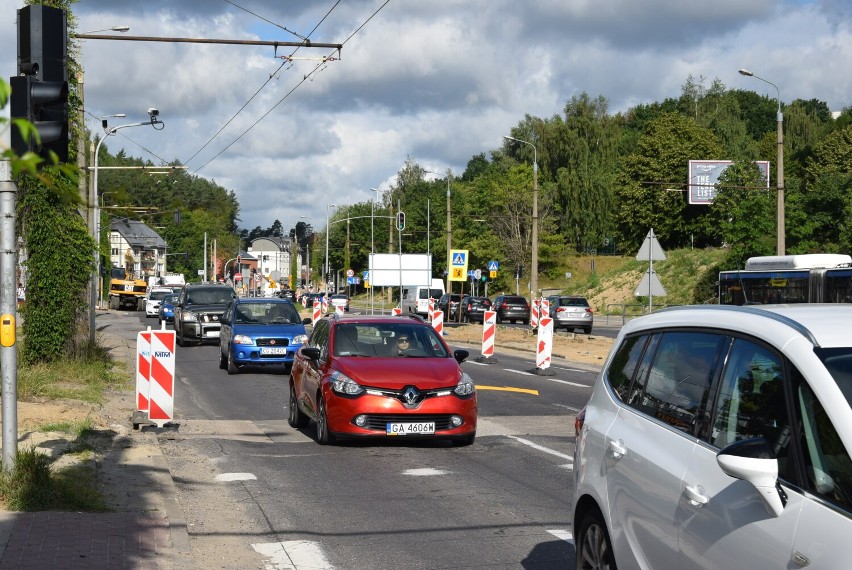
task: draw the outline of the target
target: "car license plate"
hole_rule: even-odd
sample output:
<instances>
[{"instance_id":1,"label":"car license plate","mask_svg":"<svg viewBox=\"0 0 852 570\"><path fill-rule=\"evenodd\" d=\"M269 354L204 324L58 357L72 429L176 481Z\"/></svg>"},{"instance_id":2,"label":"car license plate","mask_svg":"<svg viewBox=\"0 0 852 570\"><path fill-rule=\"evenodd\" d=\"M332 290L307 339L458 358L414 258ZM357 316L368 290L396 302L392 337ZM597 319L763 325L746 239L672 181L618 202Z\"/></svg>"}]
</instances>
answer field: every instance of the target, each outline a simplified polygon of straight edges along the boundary
<instances>
[{"instance_id":1,"label":"car license plate","mask_svg":"<svg viewBox=\"0 0 852 570\"><path fill-rule=\"evenodd\" d=\"M386 424L386 434L390 436L405 435L434 434L435 430L435 422L405 423L389 423Z\"/></svg>"},{"instance_id":2,"label":"car license plate","mask_svg":"<svg viewBox=\"0 0 852 570\"><path fill-rule=\"evenodd\" d=\"M286 347L261 347L260 352L263 355L284 355L287 351Z\"/></svg>"},{"instance_id":3,"label":"car license plate","mask_svg":"<svg viewBox=\"0 0 852 570\"><path fill-rule=\"evenodd\" d=\"M207 331L205 335L206 337L217 338L219 337L219 330L213 330L211 331Z\"/></svg>"}]
</instances>

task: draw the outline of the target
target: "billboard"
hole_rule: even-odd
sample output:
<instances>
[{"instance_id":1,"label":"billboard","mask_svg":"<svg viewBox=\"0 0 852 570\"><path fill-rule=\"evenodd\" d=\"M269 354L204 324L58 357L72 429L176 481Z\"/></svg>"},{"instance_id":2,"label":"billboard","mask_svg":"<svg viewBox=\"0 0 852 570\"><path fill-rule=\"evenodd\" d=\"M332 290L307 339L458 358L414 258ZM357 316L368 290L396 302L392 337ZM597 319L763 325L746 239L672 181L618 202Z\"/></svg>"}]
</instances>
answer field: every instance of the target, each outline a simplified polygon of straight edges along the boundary
<instances>
[{"instance_id":1,"label":"billboard","mask_svg":"<svg viewBox=\"0 0 852 570\"><path fill-rule=\"evenodd\" d=\"M710 205L713 201L717 193L716 185L721 175L734 161L716 160L689 160L689 177L687 183L689 204ZM769 161L755 161L766 182L766 187L769 188Z\"/></svg>"},{"instance_id":2,"label":"billboard","mask_svg":"<svg viewBox=\"0 0 852 570\"><path fill-rule=\"evenodd\" d=\"M432 255L424 254L383 254L371 253L369 257L369 264L370 286L374 287L387 286L392 287L424 285L429 286L432 281Z\"/></svg>"}]
</instances>

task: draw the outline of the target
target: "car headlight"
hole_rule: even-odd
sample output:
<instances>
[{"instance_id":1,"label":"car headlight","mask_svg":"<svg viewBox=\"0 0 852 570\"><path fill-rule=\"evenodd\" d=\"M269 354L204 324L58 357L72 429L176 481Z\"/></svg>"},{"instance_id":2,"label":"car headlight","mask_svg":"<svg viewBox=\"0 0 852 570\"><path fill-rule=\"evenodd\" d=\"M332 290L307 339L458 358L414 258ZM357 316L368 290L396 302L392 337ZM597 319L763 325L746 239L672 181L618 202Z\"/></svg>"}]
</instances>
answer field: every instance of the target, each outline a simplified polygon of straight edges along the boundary
<instances>
[{"instance_id":1,"label":"car headlight","mask_svg":"<svg viewBox=\"0 0 852 570\"><path fill-rule=\"evenodd\" d=\"M198 318L197 314L190 312L182 312L181 317L181 321L190 322L197 322Z\"/></svg>"},{"instance_id":2,"label":"car headlight","mask_svg":"<svg viewBox=\"0 0 852 570\"><path fill-rule=\"evenodd\" d=\"M254 343L252 338L248 336L244 335L234 335L232 339L232 344L249 345L253 345Z\"/></svg>"},{"instance_id":3,"label":"car headlight","mask_svg":"<svg viewBox=\"0 0 852 570\"><path fill-rule=\"evenodd\" d=\"M462 372L462 374L458 383L453 391L456 395L461 396L469 396L475 393L475 385L472 379L466 372Z\"/></svg>"},{"instance_id":4,"label":"car headlight","mask_svg":"<svg viewBox=\"0 0 852 570\"><path fill-rule=\"evenodd\" d=\"M309 335L305 334L300 334L302 335L297 335L293 337L292 342L293 345L300 345L304 344L307 340Z\"/></svg>"},{"instance_id":5,"label":"car headlight","mask_svg":"<svg viewBox=\"0 0 852 570\"><path fill-rule=\"evenodd\" d=\"M331 377L331 382L332 390L337 393L348 396L357 396L364 392L364 389L355 381L346 375L336 370Z\"/></svg>"}]
</instances>

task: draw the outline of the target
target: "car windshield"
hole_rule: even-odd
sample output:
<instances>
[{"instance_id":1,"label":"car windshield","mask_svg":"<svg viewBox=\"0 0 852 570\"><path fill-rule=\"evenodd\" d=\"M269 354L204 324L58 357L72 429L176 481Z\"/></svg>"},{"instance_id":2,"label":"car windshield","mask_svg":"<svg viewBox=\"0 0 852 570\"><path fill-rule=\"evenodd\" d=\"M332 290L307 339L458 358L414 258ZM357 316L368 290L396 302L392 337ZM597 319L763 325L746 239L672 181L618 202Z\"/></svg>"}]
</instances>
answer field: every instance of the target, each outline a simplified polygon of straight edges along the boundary
<instances>
[{"instance_id":1,"label":"car windshield","mask_svg":"<svg viewBox=\"0 0 852 570\"><path fill-rule=\"evenodd\" d=\"M172 294L168 294L164 296L162 300L162 304L172 304L174 301L174 295Z\"/></svg>"},{"instance_id":2,"label":"car windshield","mask_svg":"<svg viewBox=\"0 0 852 570\"><path fill-rule=\"evenodd\" d=\"M250 303L239 303L236 307L234 320L235 324L262 324L266 325L299 323L300 319L298 314L293 306L288 303L276 302L252 302Z\"/></svg>"},{"instance_id":3,"label":"car windshield","mask_svg":"<svg viewBox=\"0 0 852 570\"><path fill-rule=\"evenodd\" d=\"M411 325L403 322L395 323L342 323L335 327L332 343L335 356L344 357L421 358L447 357L449 354L432 327Z\"/></svg>"},{"instance_id":4,"label":"car windshield","mask_svg":"<svg viewBox=\"0 0 852 570\"><path fill-rule=\"evenodd\" d=\"M559 301L559 306L567 306L588 307L588 302L583 298L562 297Z\"/></svg>"},{"instance_id":5,"label":"car windshield","mask_svg":"<svg viewBox=\"0 0 852 570\"><path fill-rule=\"evenodd\" d=\"M227 305L233 297L233 291L227 287L224 286L215 288L194 290L188 293L187 298L187 304L204 305L217 305L215 304Z\"/></svg>"},{"instance_id":6,"label":"car windshield","mask_svg":"<svg viewBox=\"0 0 852 570\"><path fill-rule=\"evenodd\" d=\"M168 291L154 291L149 294L149 300L163 300L166 296L172 294Z\"/></svg>"}]
</instances>

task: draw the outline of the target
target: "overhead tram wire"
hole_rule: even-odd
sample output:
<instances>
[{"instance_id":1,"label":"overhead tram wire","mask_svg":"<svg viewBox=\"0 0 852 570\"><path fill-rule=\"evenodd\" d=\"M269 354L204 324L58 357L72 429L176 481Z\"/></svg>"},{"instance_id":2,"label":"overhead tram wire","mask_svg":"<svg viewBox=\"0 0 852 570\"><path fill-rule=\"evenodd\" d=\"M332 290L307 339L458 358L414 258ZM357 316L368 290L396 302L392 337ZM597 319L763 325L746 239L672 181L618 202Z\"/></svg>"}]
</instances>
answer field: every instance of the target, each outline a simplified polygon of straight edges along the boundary
<instances>
[{"instance_id":1,"label":"overhead tram wire","mask_svg":"<svg viewBox=\"0 0 852 570\"><path fill-rule=\"evenodd\" d=\"M281 64L263 83L256 91L224 125L197 151L187 160L183 164L187 165L218 137L257 96L272 80L283 67L287 65L288 60L284 59ZM310 32L307 37L302 37L297 34L293 34L302 39L305 46L310 44L310 37L335 9L339 4L341 0L337 0ZM255 126L257 122L252 125L228 145L225 148L195 170L194 174L203 168L239 140L245 134ZM302 46L298 46L291 52L290 57L296 54ZM254 14L257 17L263 20L268 21L261 17ZM268 112L260 118L264 118Z\"/></svg>"},{"instance_id":2,"label":"overhead tram wire","mask_svg":"<svg viewBox=\"0 0 852 570\"><path fill-rule=\"evenodd\" d=\"M294 92L297 88L303 84L316 73L325 65L325 60L316 65L312 71L304 75L303 79L298 83L289 91L265 113L234 140L198 168L191 174L196 174L226 151L248 133L261 121ZM378 8L357 28L340 44L341 47L347 43L369 23L391 0L387 0ZM327 17L340 1L338 0L325 16ZM323 22L321 20L317 27ZM317 28L315 27L311 34Z\"/></svg>"},{"instance_id":3,"label":"overhead tram wire","mask_svg":"<svg viewBox=\"0 0 852 570\"><path fill-rule=\"evenodd\" d=\"M253 12L252 12L246 8L235 3L230 0L223 0L227 3L256 17L260 19L293 35L304 41L309 39L287 28Z\"/></svg>"}]
</instances>

